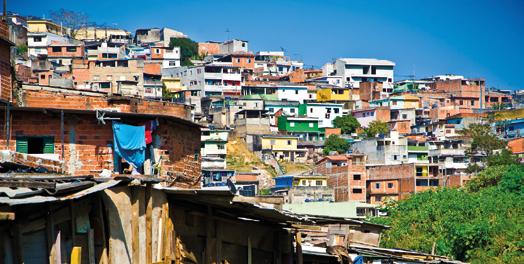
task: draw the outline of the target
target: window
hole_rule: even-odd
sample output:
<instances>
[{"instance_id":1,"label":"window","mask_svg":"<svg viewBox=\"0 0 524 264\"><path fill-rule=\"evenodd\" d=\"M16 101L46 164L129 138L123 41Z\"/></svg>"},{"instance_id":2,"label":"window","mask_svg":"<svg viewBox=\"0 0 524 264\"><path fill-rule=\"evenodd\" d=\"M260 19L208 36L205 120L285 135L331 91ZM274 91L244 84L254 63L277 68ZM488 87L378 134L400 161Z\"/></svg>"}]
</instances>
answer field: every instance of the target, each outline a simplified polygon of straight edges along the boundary
<instances>
[{"instance_id":1,"label":"window","mask_svg":"<svg viewBox=\"0 0 524 264\"><path fill-rule=\"evenodd\" d=\"M402 119L407 119L407 114L402 114Z\"/></svg>"},{"instance_id":2,"label":"window","mask_svg":"<svg viewBox=\"0 0 524 264\"><path fill-rule=\"evenodd\" d=\"M21 153L32 154L54 154L54 137L50 136L30 136L26 137L16 137L16 151Z\"/></svg>"},{"instance_id":3,"label":"window","mask_svg":"<svg viewBox=\"0 0 524 264\"><path fill-rule=\"evenodd\" d=\"M382 199L382 197L380 196L376 196L375 199L376 202L380 202Z\"/></svg>"},{"instance_id":4,"label":"window","mask_svg":"<svg viewBox=\"0 0 524 264\"><path fill-rule=\"evenodd\" d=\"M416 186L428 186L428 180L423 179L420 179L416 180Z\"/></svg>"},{"instance_id":5,"label":"window","mask_svg":"<svg viewBox=\"0 0 524 264\"><path fill-rule=\"evenodd\" d=\"M360 188L355 188L351 191L354 193L360 193L358 194L362 193L362 189Z\"/></svg>"},{"instance_id":6,"label":"window","mask_svg":"<svg viewBox=\"0 0 524 264\"><path fill-rule=\"evenodd\" d=\"M359 174L354 174L353 176L353 180L361 180L361 175Z\"/></svg>"},{"instance_id":7,"label":"window","mask_svg":"<svg viewBox=\"0 0 524 264\"><path fill-rule=\"evenodd\" d=\"M294 122L290 122L290 127L295 127L295 123Z\"/></svg>"},{"instance_id":8,"label":"window","mask_svg":"<svg viewBox=\"0 0 524 264\"><path fill-rule=\"evenodd\" d=\"M177 62L175 61L169 61L169 66L177 66Z\"/></svg>"},{"instance_id":9,"label":"window","mask_svg":"<svg viewBox=\"0 0 524 264\"><path fill-rule=\"evenodd\" d=\"M45 79L46 76L43 74L39 77L41 77L41 79Z\"/></svg>"},{"instance_id":10,"label":"window","mask_svg":"<svg viewBox=\"0 0 524 264\"><path fill-rule=\"evenodd\" d=\"M269 108L267 109L271 112L274 112L274 108Z\"/></svg>"},{"instance_id":11,"label":"window","mask_svg":"<svg viewBox=\"0 0 524 264\"><path fill-rule=\"evenodd\" d=\"M237 58L237 63L240 63L240 58Z\"/></svg>"},{"instance_id":12,"label":"window","mask_svg":"<svg viewBox=\"0 0 524 264\"><path fill-rule=\"evenodd\" d=\"M380 183L375 183L375 189L380 189Z\"/></svg>"},{"instance_id":13,"label":"window","mask_svg":"<svg viewBox=\"0 0 524 264\"><path fill-rule=\"evenodd\" d=\"M471 102L471 106L474 106L475 104L475 100L471 100L470 104Z\"/></svg>"},{"instance_id":14,"label":"window","mask_svg":"<svg viewBox=\"0 0 524 264\"><path fill-rule=\"evenodd\" d=\"M41 42L42 41L42 37L36 36L34 38L33 36L33 41L36 42Z\"/></svg>"},{"instance_id":15,"label":"window","mask_svg":"<svg viewBox=\"0 0 524 264\"><path fill-rule=\"evenodd\" d=\"M77 47L66 47L66 51L69 52L76 52L77 51Z\"/></svg>"},{"instance_id":16,"label":"window","mask_svg":"<svg viewBox=\"0 0 524 264\"><path fill-rule=\"evenodd\" d=\"M317 180L316 182L316 186L322 186L322 181L321 180Z\"/></svg>"},{"instance_id":17,"label":"window","mask_svg":"<svg viewBox=\"0 0 524 264\"><path fill-rule=\"evenodd\" d=\"M463 105L463 100L460 100L459 103L461 105Z\"/></svg>"},{"instance_id":18,"label":"window","mask_svg":"<svg viewBox=\"0 0 524 264\"><path fill-rule=\"evenodd\" d=\"M393 101L392 103L393 105L397 105L397 101Z\"/></svg>"},{"instance_id":19,"label":"window","mask_svg":"<svg viewBox=\"0 0 524 264\"><path fill-rule=\"evenodd\" d=\"M314 127L314 124L313 123L309 123L309 127L312 128Z\"/></svg>"},{"instance_id":20,"label":"window","mask_svg":"<svg viewBox=\"0 0 524 264\"><path fill-rule=\"evenodd\" d=\"M393 155L393 160L397 160L398 159L398 155Z\"/></svg>"},{"instance_id":21,"label":"window","mask_svg":"<svg viewBox=\"0 0 524 264\"><path fill-rule=\"evenodd\" d=\"M247 62L250 63L251 63L251 59L247 59Z\"/></svg>"},{"instance_id":22,"label":"window","mask_svg":"<svg viewBox=\"0 0 524 264\"><path fill-rule=\"evenodd\" d=\"M310 108L310 113L313 113L313 108Z\"/></svg>"},{"instance_id":23,"label":"window","mask_svg":"<svg viewBox=\"0 0 524 264\"><path fill-rule=\"evenodd\" d=\"M225 149L225 146L222 144L218 144L217 147L220 151L221 150Z\"/></svg>"},{"instance_id":24,"label":"window","mask_svg":"<svg viewBox=\"0 0 524 264\"><path fill-rule=\"evenodd\" d=\"M299 91L297 90L295 90L295 94L298 95L299 93Z\"/></svg>"},{"instance_id":25,"label":"window","mask_svg":"<svg viewBox=\"0 0 524 264\"><path fill-rule=\"evenodd\" d=\"M437 179L431 179L429 183L430 186L439 186L439 180Z\"/></svg>"},{"instance_id":26,"label":"window","mask_svg":"<svg viewBox=\"0 0 524 264\"><path fill-rule=\"evenodd\" d=\"M337 114L339 113L339 109L338 108L334 108L334 113Z\"/></svg>"},{"instance_id":27,"label":"window","mask_svg":"<svg viewBox=\"0 0 524 264\"><path fill-rule=\"evenodd\" d=\"M293 108L291 108L290 111L290 113L295 113L295 109Z\"/></svg>"},{"instance_id":28,"label":"window","mask_svg":"<svg viewBox=\"0 0 524 264\"><path fill-rule=\"evenodd\" d=\"M393 183L388 183L387 186L389 189L393 188Z\"/></svg>"},{"instance_id":29,"label":"window","mask_svg":"<svg viewBox=\"0 0 524 264\"><path fill-rule=\"evenodd\" d=\"M61 47L52 47L52 52L61 52Z\"/></svg>"},{"instance_id":30,"label":"window","mask_svg":"<svg viewBox=\"0 0 524 264\"><path fill-rule=\"evenodd\" d=\"M101 89L107 89L111 88L111 83L109 82L102 82L99 84Z\"/></svg>"},{"instance_id":31,"label":"window","mask_svg":"<svg viewBox=\"0 0 524 264\"><path fill-rule=\"evenodd\" d=\"M365 216L365 212L366 212L365 208L357 208L356 211L357 216Z\"/></svg>"},{"instance_id":32,"label":"window","mask_svg":"<svg viewBox=\"0 0 524 264\"><path fill-rule=\"evenodd\" d=\"M287 140L287 145L291 145L291 140Z\"/></svg>"}]
</instances>

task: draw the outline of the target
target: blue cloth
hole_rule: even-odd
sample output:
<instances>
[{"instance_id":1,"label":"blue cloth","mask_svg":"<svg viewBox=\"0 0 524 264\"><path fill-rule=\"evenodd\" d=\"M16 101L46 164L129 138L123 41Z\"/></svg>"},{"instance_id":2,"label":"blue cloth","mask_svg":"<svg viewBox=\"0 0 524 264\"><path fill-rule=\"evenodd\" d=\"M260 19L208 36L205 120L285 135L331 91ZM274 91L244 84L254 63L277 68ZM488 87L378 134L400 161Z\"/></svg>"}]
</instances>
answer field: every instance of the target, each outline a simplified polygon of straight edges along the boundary
<instances>
[{"instance_id":1,"label":"blue cloth","mask_svg":"<svg viewBox=\"0 0 524 264\"><path fill-rule=\"evenodd\" d=\"M131 164L136 168L142 168L145 158L146 143L145 140L145 126L135 126L119 123L121 122L113 122L113 129L115 152L121 157Z\"/></svg>"},{"instance_id":2,"label":"blue cloth","mask_svg":"<svg viewBox=\"0 0 524 264\"><path fill-rule=\"evenodd\" d=\"M354 260L353 263L356 264L364 264L364 260L362 256L358 255Z\"/></svg>"}]
</instances>

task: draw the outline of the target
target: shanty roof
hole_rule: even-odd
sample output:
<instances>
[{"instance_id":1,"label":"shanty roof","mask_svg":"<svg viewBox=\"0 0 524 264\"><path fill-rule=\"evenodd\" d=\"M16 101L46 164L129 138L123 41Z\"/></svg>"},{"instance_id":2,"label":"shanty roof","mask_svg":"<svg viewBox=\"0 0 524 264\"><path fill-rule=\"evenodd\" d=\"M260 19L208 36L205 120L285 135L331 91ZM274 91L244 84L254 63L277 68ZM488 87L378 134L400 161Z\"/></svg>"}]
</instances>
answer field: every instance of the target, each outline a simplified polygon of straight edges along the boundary
<instances>
[{"instance_id":1,"label":"shanty roof","mask_svg":"<svg viewBox=\"0 0 524 264\"><path fill-rule=\"evenodd\" d=\"M191 189L180 189L176 188L155 186L155 188L163 191L167 194L169 199L176 200L185 203L194 205L195 207L202 206L206 207L211 205L214 209L214 215L222 215L226 217L235 217L240 220L268 222L274 224L288 224L302 222L299 218L281 212L275 209L273 204L245 202L237 196L226 190L213 190Z\"/></svg>"},{"instance_id":2,"label":"shanty roof","mask_svg":"<svg viewBox=\"0 0 524 264\"><path fill-rule=\"evenodd\" d=\"M0 175L0 203L11 206L29 204L34 204L72 200L112 187L120 183L122 181L111 179L96 180L91 176L87 176L71 177L62 175L46 174L28 174L6 173Z\"/></svg>"}]
</instances>

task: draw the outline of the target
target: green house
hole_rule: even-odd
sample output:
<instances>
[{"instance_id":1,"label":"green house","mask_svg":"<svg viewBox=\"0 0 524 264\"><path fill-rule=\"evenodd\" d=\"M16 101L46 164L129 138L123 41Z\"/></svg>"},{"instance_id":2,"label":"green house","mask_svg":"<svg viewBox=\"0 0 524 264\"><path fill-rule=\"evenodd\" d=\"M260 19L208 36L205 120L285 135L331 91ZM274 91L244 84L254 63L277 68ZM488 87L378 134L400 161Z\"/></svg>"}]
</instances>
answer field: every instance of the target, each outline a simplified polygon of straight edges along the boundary
<instances>
[{"instance_id":1,"label":"green house","mask_svg":"<svg viewBox=\"0 0 524 264\"><path fill-rule=\"evenodd\" d=\"M278 130L283 133L296 136L303 140L323 140L324 134L323 129L319 129L319 120L315 118L305 117L301 117L279 116L278 119Z\"/></svg>"}]
</instances>

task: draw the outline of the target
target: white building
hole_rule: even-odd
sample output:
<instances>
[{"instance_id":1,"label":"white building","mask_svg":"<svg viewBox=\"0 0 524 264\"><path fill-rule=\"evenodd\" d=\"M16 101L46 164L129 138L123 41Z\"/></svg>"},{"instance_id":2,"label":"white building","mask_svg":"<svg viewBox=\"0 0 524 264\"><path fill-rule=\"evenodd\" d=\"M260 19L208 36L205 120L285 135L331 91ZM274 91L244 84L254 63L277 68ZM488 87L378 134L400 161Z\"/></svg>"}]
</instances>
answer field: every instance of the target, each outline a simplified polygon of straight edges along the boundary
<instances>
[{"instance_id":1,"label":"white building","mask_svg":"<svg viewBox=\"0 0 524 264\"><path fill-rule=\"evenodd\" d=\"M47 48L50 44L54 42L63 43L69 43L72 41L68 38L60 35L46 32L38 32L36 33L27 33L28 55L30 56L47 55L48 53Z\"/></svg>"},{"instance_id":2,"label":"white building","mask_svg":"<svg viewBox=\"0 0 524 264\"><path fill-rule=\"evenodd\" d=\"M319 120L319 128L333 127L333 121L335 118L343 115L343 104L321 103L306 103L305 107L307 117L318 118Z\"/></svg>"},{"instance_id":3,"label":"white building","mask_svg":"<svg viewBox=\"0 0 524 264\"><path fill-rule=\"evenodd\" d=\"M151 47L151 59L154 60L161 60L162 62L162 67L163 69L180 67L181 66L180 61L181 56L180 51L180 47L173 47L171 50L169 47L159 46L153 46L155 47Z\"/></svg>"},{"instance_id":4,"label":"white building","mask_svg":"<svg viewBox=\"0 0 524 264\"><path fill-rule=\"evenodd\" d=\"M362 58L343 58L335 60L335 65L336 75L343 77L346 86L355 88L359 88L361 82L379 82L383 83L383 88L385 93L391 93L393 88L394 76L394 69L395 63L391 61L385 60Z\"/></svg>"},{"instance_id":5,"label":"white building","mask_svg":"<svg viewBox=\"0 0 524 264\"><path fill-rule=\"evenodd\" d=\"M246 53L249 51L248 46L248 41L234 39L232 40L226 41L222 43L220 43L220 53L223 54L228 54L237 53L241 52Z\"/></svg>"},{"instance_id":6,"label":"white building","mask_svg":"<svg viewBox=\"0 0 524 264\"><path fill-rule=\"evenodd\" d=\"M240 94L241 88L241 77L240 68L217 63L188 68L177 73L176 77L180 77L183 85L190 90L199 89L203 97L210 96L221 96L225 94Z\"/></svg>"},{"instance_id":7,"label":"white building","mask_svg":"<svg viewBox=\"0 0 524 264\"><path fill-rule=\"evenodd\" d=\"M202 169L226 169L226 161L227 149L226 145L228 140L228 130L212 130L208 128L203 128L201 131L201 151L202 161L201 165Z\"/></svg>"}]
</instances>

